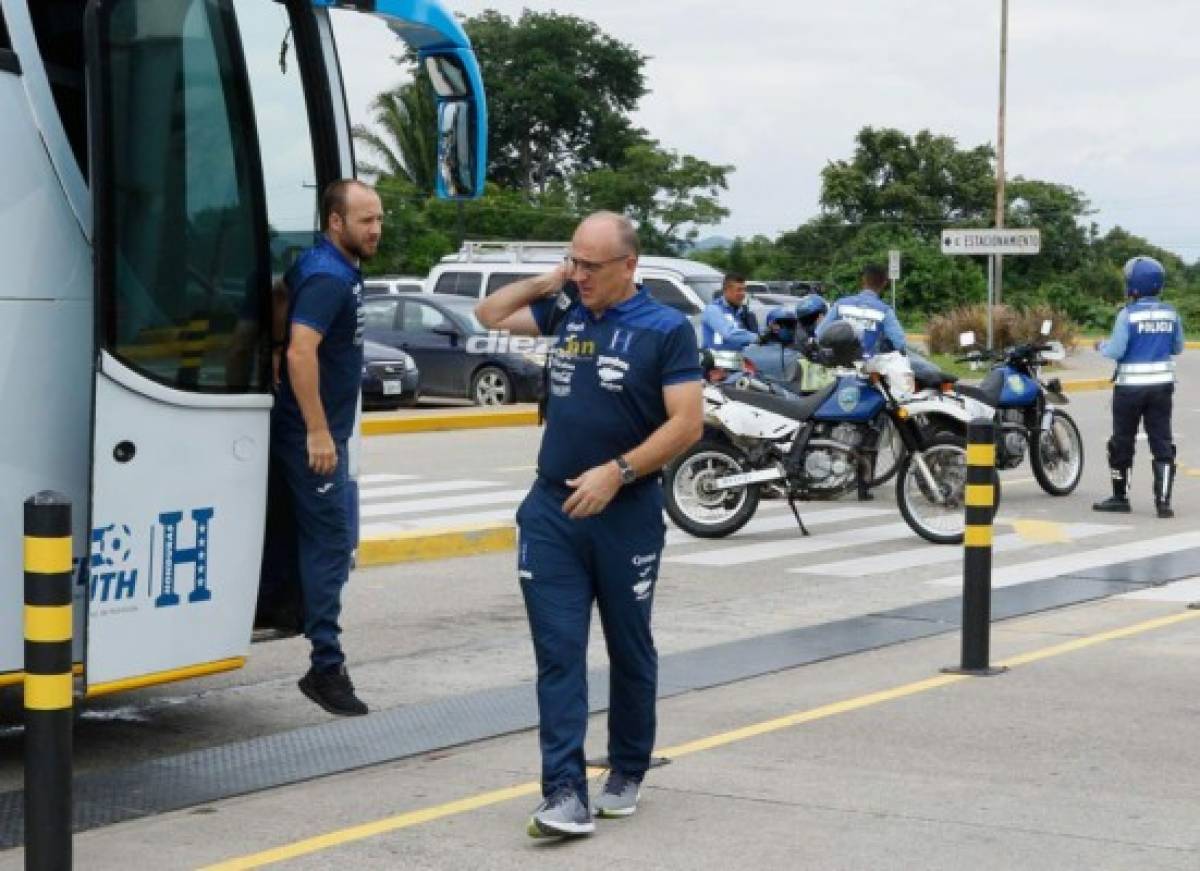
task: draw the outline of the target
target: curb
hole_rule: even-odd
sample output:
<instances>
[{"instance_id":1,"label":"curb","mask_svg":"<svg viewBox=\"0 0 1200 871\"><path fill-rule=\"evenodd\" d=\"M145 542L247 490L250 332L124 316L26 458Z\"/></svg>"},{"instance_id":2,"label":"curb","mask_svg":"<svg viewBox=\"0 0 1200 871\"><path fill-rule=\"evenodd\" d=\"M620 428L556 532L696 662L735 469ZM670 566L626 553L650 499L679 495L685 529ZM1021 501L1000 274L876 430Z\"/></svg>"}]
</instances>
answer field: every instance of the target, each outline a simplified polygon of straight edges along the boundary
<instances>
[{"instance_id":1,"label":"curb","mask_svg":"<svg viewBox=\"0 0 1200 871\"><path fill-rule=\"evenodd\" d=\"M361 432L363 436L373 436L471 429L528 426L536 425L538 421L537 409L518 409L481 412L474 409L465 409L461 412L446 412L433 414L381 416L362 419Z\"/></svg>"},{"instance_id":2,"label":"curb","mask_svg":"<svg viewBox=\"0 0 1200 871\"><path fill-rule=\"evenodd\" d=\"M1111 378L1096 378L1092 379L1087 379L1065 380L1061 382L1065 393L1073 393L1104 390L1111 389L1113 385Z\"/></svg>"},{"instance_id":3,"label":"curb","mask_svg":"<svg viewBox=\"0 0 1200 871\"><path fill-rule=\"evenodd\" d=\"M389 536L364 539L359 543L356 565L360 568L483 554L511 550L516 547L516 528L514 523L493 522L468 526L400 532Z\"/></svg>"}]
</instances>

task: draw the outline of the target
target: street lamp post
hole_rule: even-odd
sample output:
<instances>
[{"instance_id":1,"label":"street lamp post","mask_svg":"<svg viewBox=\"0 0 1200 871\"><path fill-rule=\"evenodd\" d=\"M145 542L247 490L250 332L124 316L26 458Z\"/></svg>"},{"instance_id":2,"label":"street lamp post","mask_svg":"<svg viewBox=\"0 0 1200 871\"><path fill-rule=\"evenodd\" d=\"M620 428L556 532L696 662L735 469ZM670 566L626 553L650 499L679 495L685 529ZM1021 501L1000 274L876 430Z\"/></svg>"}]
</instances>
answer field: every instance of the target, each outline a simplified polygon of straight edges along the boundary
<instances>
[{"instance_id":1,"label":"street lamp post","mask_svg":"<svg viewBox=\"0 0 1200 871\"><path fill-rule=\"evenodd\" d=\"M1006 101L1007 47L1008 25L1008 0L1001 0L1001 31L997 150L995 226L998 230L1004 227L1005 205L1005 147ZM994 270L994 302L998 304L1003 302L1002 278L1003 274L1003 259L1001 255L995 255Z\"/></svg>"}]
</instances>

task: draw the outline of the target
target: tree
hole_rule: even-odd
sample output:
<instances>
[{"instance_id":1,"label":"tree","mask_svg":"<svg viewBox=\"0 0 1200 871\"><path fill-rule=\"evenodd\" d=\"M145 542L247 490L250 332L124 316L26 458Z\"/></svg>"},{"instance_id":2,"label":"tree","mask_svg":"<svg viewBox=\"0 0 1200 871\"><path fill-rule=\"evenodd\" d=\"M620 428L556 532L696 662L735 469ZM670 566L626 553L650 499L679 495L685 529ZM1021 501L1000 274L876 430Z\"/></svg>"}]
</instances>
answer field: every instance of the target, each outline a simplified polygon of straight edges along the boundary
<instances>
[{"instance_id":1,"label":"tree","mask_svg":"<svg viewBox=\"0 0 1200 871\"><path fill-rule=\"evenodd\" d=\"M603 33L596 24L574 16L526 11L515 21L490 9L464 23L472 42L486 83L489 106L489 178L504 187L532 193L545 191L551 181L594 169L620 165L629 147L646 136L627 118L646 91L643 68L646 58L629 46Z\"/></svg>"},{"instance_id":2,"label":"tree","mask_svg":"<svg viewBox=\"0 0 1200 871\"><path fill-rule=\"evenodd\" d=\"M935 238L945 224L981 223L989 221L994 208L995 177L992 162L994 153L989 145L961 151L952 137L934 135L925 129L912 138L896 129L864 127L857 135L853 159L832 162L822 170L821 204L827 215L850 224L893 223L907 225L926 238Z\"/></svg>"},{"instance_id":3,"label":"tree","mask_svg":"<svg viewBox=\"0 0 1200 871\"><path fill-rule=\"evenodd\" d=\"M436 188L437 126L437 108L431 85L426 75L421 71L414 80L377 96L372 105L375 123L381 129L378 133L362 125L356 126L353 131L355 139L376 155L379 162L359 161L358 172L375 178L392 177L405 179L413 189L432 196Z\"/></svg>"},{"instance_id":4,"label":"tree","mask_svg":"<svg viewBox=\"0 0 1200 871\"><path fill-rule=\"evenodd\" d=\"M636 222L643 249L648 253L678 254L698 236L697 226L717 223L730 213L718 201L720 191L726 188L726 177L733 167L714 165L689 155L683 155L660 148L656 142L645 141L627 148L620 169L602 168L575 177L572 182L580 212L608 210L627 215Z\"/></svg>"}]
</instances>

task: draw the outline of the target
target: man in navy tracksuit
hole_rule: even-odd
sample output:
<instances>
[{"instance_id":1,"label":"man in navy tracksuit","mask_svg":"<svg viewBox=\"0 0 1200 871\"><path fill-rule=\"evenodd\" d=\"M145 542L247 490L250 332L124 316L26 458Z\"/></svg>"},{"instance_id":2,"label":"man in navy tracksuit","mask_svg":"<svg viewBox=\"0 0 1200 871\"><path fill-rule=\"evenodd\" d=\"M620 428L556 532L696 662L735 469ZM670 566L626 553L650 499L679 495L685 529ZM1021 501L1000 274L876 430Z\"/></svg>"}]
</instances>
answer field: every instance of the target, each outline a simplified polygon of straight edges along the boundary
<instances>
[{"instance_id":1,"label":"man in navy tracksuit","mask_svg":"<svg viewBox=\"0 0 1200 871\"><path fill-rule=\"evenodd\" d=\"M286 484L293 508L305 634L312 644L311 668L298 685L304 694L332 714L365 715L368 707L357 697L345 666L339 638L340 596L348 579L352 548L347 445L354 428L363 364L363 327L360 262L372 256L378 247L383 213L377 193L359 181L335 181L323 195L322 212L325 231L318 244L301 255L285 277L287 300L286 337L275 336L285 348L271 430L273 464Z\"/></svg>"},{"instance_id":2,"label":"man in navy tracksuit","mask_svg":"<svg viewBox=\"0 0 1200 871\"><path fill-rule=\"evenodd\" d=\"M529 617L537 664L543 798L528 824L530 835L583 835L594 831L585 778L584 742L588 712L586 651L593 600L598 604L610 660L609 745L610 773L594 805L597 816L619 817L633 814L654 743L657 657L651 632L651 612L665 530L662 518L661 467L700 437L702 426L701 373L693 328L683 315L659 303L633 282L639 252L636 232L627 218L600 212L583 221L574 235L567 263L550 273L510 285L480 303L476 314L487 327L555 337L549 370L546 429L538 459L538 478L518 512L518 574Z\"/></svg>"},{"instance_id":3,"label":"man in navy tracksuit","mask_svg":"<svg viewBox=\"0 0 1200 871\"><path fill-rule=\"evenodd\" d=\"M1165 271L1157 260L1145 256L1132 258L1125 265L1126 290L1131 301L1118 315L1110 340L1096 344L1101 353L1117 362L1112 408L1113 434L1107 446L1113 492L1112 497L1092 505L1097 511L1129 513L1128 487L1139 423L1144 423L1153 462L1154 497L1158 518L1174 517L1170 502L1176 470L1176 449L1170 432L1175 376L1174 356L1182 353L1185 345L1182 321L1174 307L1158 299L1165 283Z\"/></svg>"}]
</instances>

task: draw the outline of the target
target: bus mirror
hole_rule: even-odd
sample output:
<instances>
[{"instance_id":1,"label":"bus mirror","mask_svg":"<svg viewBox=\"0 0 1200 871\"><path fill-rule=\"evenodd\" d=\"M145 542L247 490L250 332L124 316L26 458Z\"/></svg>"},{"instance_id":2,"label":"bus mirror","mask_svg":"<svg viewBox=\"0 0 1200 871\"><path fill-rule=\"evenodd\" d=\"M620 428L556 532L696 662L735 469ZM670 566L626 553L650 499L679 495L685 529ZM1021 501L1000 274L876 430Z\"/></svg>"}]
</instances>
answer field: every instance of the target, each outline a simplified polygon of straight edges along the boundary
<instances>
[{"instance_id":1,"label":"bus mirror","mask_svg":"<svg viewBox=\"0 0 1200 871\"><path fill-rule=\"evenodd\" d=\"M470 198L478 194L476 179L477 150L470 103L464 100L451 100L442 103L439 108L438 163L439 177L438 182L439 194L452 198Z\"/></svg>"},{"instance_id":2,"label":"bus mirror","mask_svg":"<svg viewBox=\"0 0 1200 871\"><path fill-rule=\"evenodd\" d=\"M440 99L463 99L471 96L471 87L469 77L460 60L454 55L438 54L424 57L425 68L435 92Z\"/></svg>"}]
</instances>

